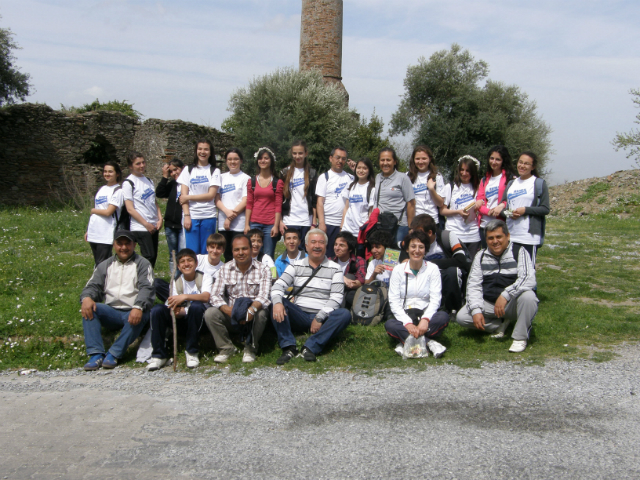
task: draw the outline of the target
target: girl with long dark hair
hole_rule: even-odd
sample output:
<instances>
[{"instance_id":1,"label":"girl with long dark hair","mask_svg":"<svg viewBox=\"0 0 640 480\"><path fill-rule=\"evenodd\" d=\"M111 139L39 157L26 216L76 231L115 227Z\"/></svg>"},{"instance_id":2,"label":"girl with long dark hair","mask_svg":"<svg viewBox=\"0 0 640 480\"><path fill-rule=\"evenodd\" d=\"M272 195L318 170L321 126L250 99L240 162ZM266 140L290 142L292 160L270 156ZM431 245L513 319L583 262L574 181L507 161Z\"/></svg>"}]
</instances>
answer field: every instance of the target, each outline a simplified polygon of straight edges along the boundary
<instances>
[{"instance_id":1,"label":"girl with long dark hair","mask_svg":"<svg viewBox=\"0 0 640 480\"><path fill-rule=\"evenodd\" d=\"M410 161L408 176L412 183L416 202L416 215L427 213L438 223L439 219L438 209L444 206L444 199L445 183L443 177L438 171L433 154L430 148L424 145L419 145L414 148Z\"/></svg>"}]
</instances>

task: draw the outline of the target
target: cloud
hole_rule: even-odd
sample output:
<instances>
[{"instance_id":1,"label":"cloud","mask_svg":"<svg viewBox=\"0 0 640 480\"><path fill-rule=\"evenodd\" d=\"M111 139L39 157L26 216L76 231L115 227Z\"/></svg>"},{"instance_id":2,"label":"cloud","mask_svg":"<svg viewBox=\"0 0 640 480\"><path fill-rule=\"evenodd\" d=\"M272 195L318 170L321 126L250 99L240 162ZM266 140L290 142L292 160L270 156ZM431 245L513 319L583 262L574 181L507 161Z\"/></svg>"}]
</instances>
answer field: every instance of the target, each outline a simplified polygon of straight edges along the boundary
<instances>
[{"instance_id":1,"label":"cloud","mask_svg":"<svg viewBox=\"0 0 640 480\"><path fill-rule=\"evenodd\" d=\"M103 88L97 86L93 86L83 91L83 93L93 98L99 98L100 96L104 96L104 92L105 93Z\"/></svg>"}]
</instances>

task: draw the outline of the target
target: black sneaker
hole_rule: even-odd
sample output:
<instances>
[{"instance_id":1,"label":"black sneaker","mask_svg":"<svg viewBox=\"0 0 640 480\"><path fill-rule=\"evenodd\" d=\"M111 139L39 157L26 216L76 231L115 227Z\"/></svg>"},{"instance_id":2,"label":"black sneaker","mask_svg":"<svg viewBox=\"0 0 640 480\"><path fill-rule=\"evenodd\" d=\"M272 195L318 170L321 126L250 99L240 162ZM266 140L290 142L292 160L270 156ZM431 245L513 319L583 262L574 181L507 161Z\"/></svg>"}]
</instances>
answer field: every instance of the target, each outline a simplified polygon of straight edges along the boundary
<instances>
[{"instance_id":1,"label":"black sneaker","mask_svg":"<svg viewBox=\"0 0 640 480\"><path fill-rule=\"evenodd\" d=\"M299 353L295 347L289 347L283 350L283 354L278 358L276 363L279 365L283 365L287 363Z\"/></svg>"},{"instance_id":2,"label":"black sneaker","mask_svg":"<svg viewBox=\"0 0 640 480\"><path fill-rule=\"evenodd\" d=\"M318 361L317 360L316 355L308 348L307 347L303 347L301 353L305 361L312 362Z\"/></svg>"}]
</instances>

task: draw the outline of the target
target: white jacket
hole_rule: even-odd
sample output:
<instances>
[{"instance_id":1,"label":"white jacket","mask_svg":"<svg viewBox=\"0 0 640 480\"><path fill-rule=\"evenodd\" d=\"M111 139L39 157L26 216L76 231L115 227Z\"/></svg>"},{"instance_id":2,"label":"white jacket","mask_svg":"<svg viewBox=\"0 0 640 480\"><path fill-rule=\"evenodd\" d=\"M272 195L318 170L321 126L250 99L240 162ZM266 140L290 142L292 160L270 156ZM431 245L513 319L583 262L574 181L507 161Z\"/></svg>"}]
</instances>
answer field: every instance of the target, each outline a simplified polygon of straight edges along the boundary
<instances>
[{"instance_id":1,"label":"white jacket","mask_svg":"<svg viewBox=\"0 0 640 480\"><path fill-rule=\"evenodd\" d=\"M416 277L410 269L410 261L395 266L391 275L389 287L389 304L394 317L405 325L413 323L410 317L405 313L405 309L415 308L423 310L422 318L431 319L440 306L441 298L441 281L440 272L437 266L425 260Z\"/></svg>"}]
</instances>

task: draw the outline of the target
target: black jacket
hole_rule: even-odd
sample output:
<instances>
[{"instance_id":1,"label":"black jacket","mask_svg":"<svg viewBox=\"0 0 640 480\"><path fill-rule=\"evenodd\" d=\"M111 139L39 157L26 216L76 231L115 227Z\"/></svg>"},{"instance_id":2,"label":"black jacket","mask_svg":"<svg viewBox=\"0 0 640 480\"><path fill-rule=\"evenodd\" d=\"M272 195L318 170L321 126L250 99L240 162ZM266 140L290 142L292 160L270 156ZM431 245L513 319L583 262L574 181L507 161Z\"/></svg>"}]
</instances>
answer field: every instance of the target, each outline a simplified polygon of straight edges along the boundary
<instances>
[{"instance_id":1,"label":"black jacket","mask_svg":"<svg viewBox=\"0 0 640 480\"><path fill-rule=\"evenodd\" d=\"M177 199L178 195L177 193L178 183L172 178L170 179L163 177L156 188L156 198L167 198L168 200L164 219L165 227L174 228L182 228L182 218L183 210Z\"/></svg>"}]
</instances>

